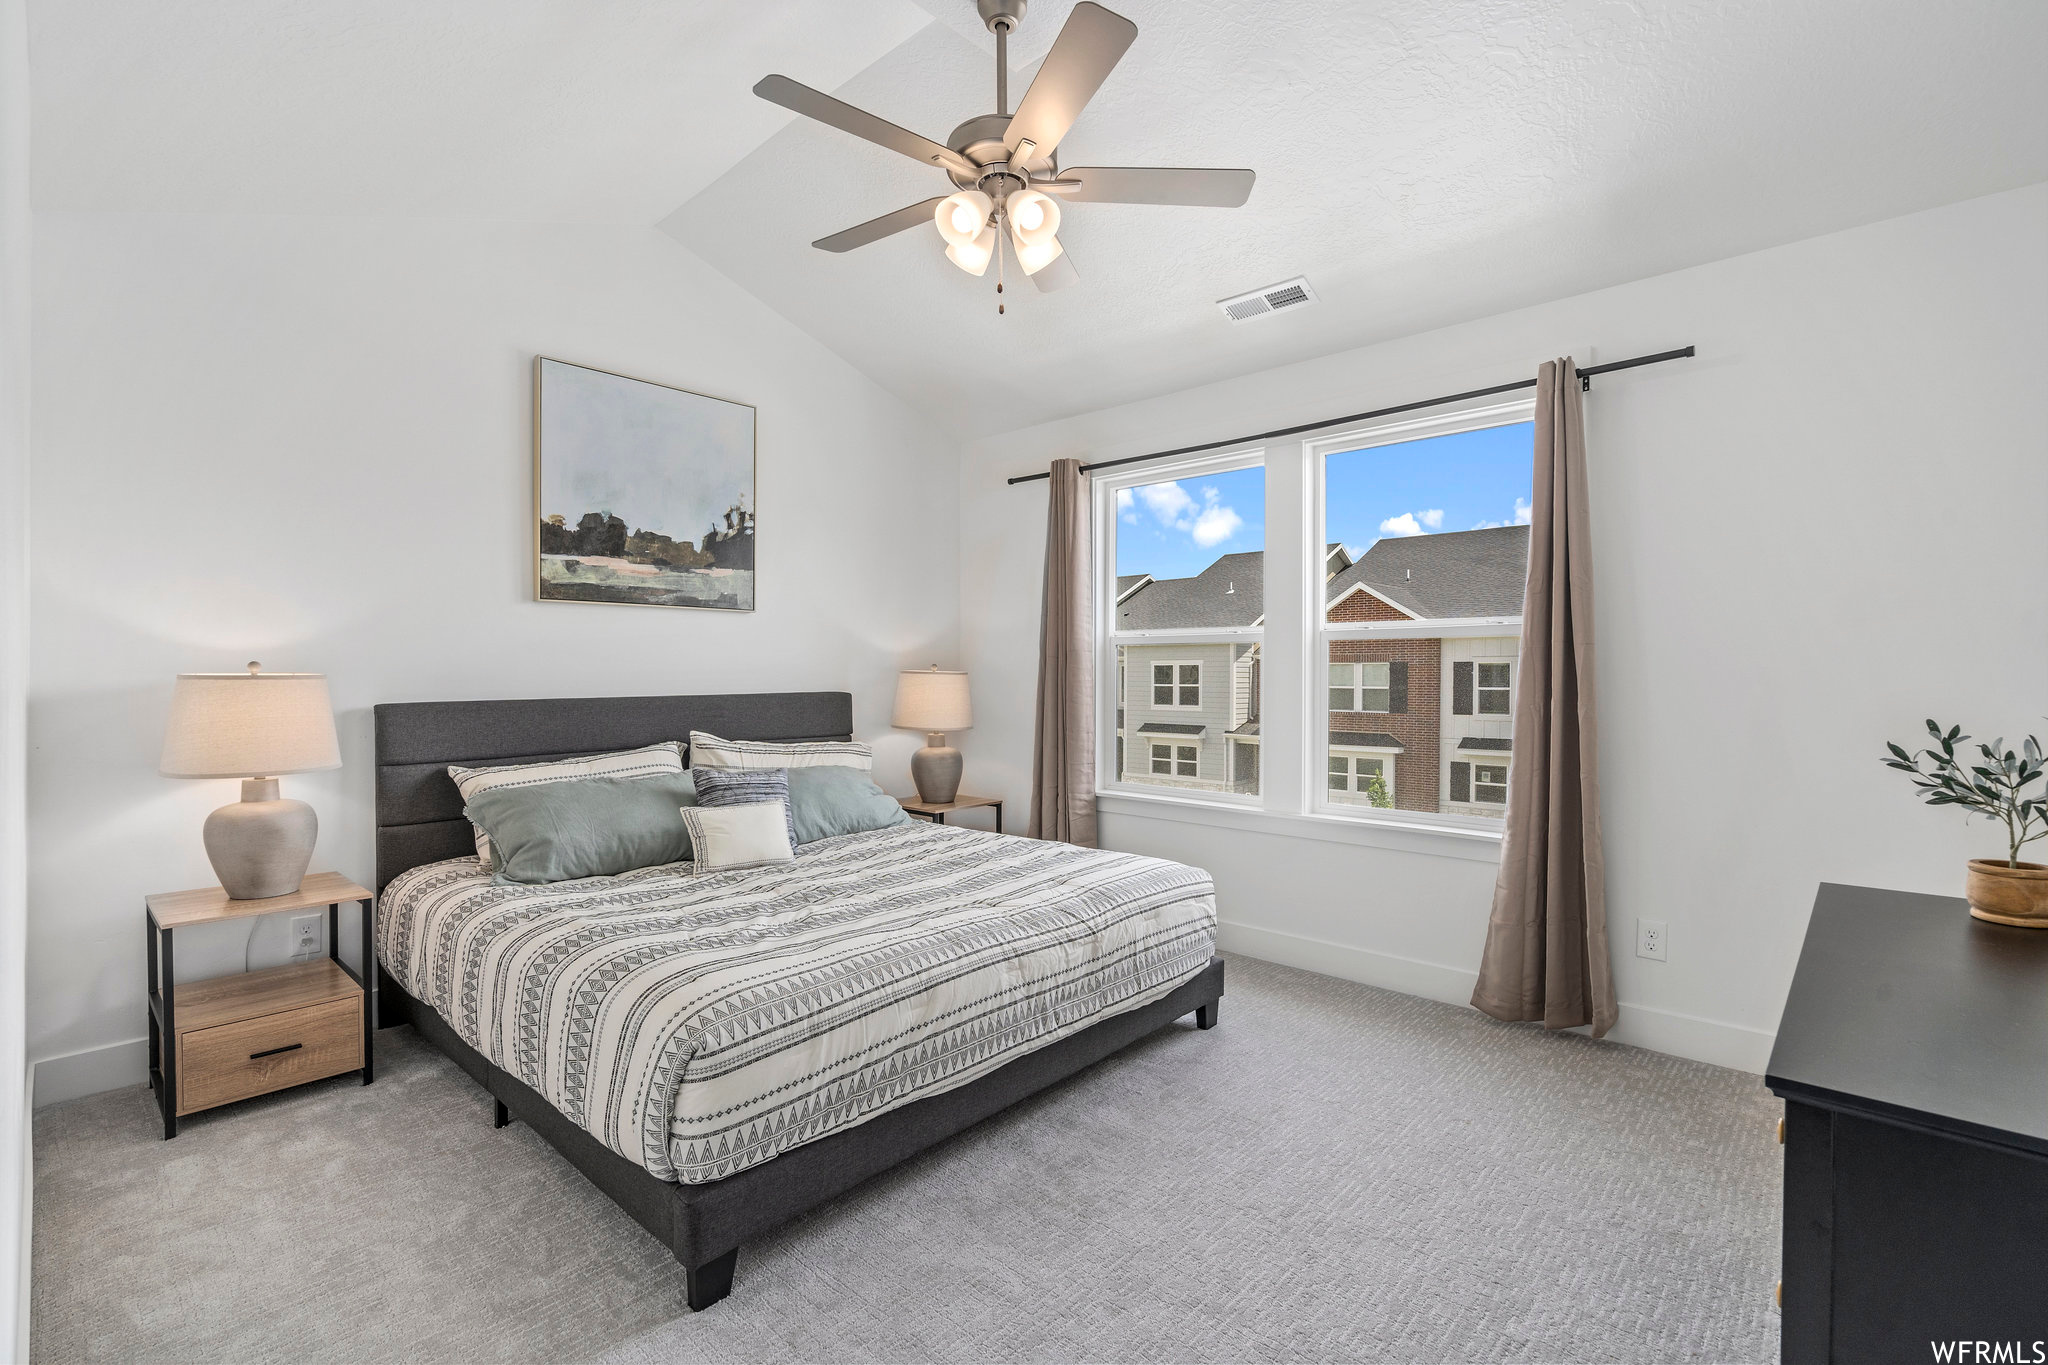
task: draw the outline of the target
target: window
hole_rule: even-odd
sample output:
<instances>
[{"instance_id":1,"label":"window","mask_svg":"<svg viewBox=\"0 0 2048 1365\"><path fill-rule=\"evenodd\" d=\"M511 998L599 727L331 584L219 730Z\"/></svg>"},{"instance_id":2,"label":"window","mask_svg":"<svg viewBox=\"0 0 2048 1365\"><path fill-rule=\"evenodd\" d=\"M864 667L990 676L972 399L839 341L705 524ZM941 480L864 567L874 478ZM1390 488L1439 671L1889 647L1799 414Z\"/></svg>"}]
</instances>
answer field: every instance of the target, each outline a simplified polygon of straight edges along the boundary
<instances>
[{"instance_id":1,"label":"window","mask_svg":"<svg viewBox=\"0 0 2048 1365\"><path fill-rule=\"evenodd\" d=\"M1201 705L1201 666L1199 662L1156 662L1151 666L1152 680L1152 705L1157 708L1181 708L1198 709Z\"/></svg>"},{"instance_id":2,"label":"window","mask_svg":"<svg viewBox=\"0 0 2048 1365\"><path fill-rule=\"evenodd\" d=\"M1392 792L1386 760L1380 757L1334 754L1328 760L1328 789L1333 800L1354 802L1380 808L1393 808Z\"/></svg>"},{"instance_id":3,"label":"window","mask_svg":"<svg viewBox=\"0 0 2048 1365\"><path fill-rule=\"evenodd\" d=\"M1115 564L1100 605L1113 660L1105 660L1102 686L1116 697L1114 742L1105 734L1098 762L1108 787L1192 788L1205 797L1256 798L1260 791L1262 748L1259 650L1264 628L1264 468L1258 456L1239 455L1179 466L1167 479L1155 468L1122 482L1104 480L1098 522L1099 550Z\"/></svg>"},{"instance_id":4,"label":"window","mask_svg":"<svg viewBox=\"0 0 2048 1365\"><path fill-rule=\"evenodd\" d=\"M1098 769L1105 790L1387 822L1499 830L1512 765L1514 693L1532 504L1532 403L1521 400L1401 420L1279 446L1103 471L1095 478L1102 695L1117 702L1101 708ZM1292 506L1274 509L1292 527L1290 563L1267 563L1264 532L1269 476Z\"/></svg>"},{"instance_id":5,"label":"window","mask_svg":"<svg viewBox=\"0 0 2048 1365\"><path fill-rule=\"evenodd\" d=\"M1389 712L1391 708L1392 675L1396 665L1393 661L1382 662L1334 663L1330 664L1330 710L1337 711ZM1405 663L1403 681L1405 688Z\"/></svg>"},{"instance_id":6,"label":"window","mask_svg":"<svg viewBox=\"0 0 2048 1365\"><path fill-rule=\"evenodd\" d=\"M1315 761L1329 776L1319 804L1332 812L1357 814L1364 805L1435 820L1497 823L1504 811L1512 726L1511 671L1517 652L1532 500L1531 429L1526 405L1513 404L1475 412L1388 425L1308 446L1322 513L1321 605L1312 658L1328 675L1327 722L1307 729L1323 745ZM1377 764L1378 784L1363 783L1361 762Z\"/></svg>"}]
</instances>

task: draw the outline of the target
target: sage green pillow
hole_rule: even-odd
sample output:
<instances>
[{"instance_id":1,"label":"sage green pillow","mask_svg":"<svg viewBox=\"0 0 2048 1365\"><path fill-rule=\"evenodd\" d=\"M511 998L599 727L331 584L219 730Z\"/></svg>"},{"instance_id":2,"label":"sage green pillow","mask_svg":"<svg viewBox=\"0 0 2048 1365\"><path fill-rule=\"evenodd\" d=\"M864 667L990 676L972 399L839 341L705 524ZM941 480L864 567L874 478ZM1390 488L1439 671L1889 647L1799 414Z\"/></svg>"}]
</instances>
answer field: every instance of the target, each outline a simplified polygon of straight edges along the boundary
<instances>
[{"instance_id":1,"label":"sage green pillow","mask_svg":"<svg viewBox=\"0 0 2048 1365\"><path fill-rule=\"evenodd\" d=\"M490 837L499 882L538 884L621 873L690 859L693 851L679 808L697 803L689 772L634 778L594 778L567 780L522 787L502 787L476 794L465 807L465 815Z\"/></svg>"},{"instance_id":2,"label":"sage green pillow","mask_svg":"<svg viewBox=\"0 0 2048 1365\"><path fill-rule=\"evenodd\" d=\"M895 799L879 789L866 771L842 765L788 768L788 789L796 841L800 845L825 838L911 823L912 819Z\"/></svg>"}]
</instances>

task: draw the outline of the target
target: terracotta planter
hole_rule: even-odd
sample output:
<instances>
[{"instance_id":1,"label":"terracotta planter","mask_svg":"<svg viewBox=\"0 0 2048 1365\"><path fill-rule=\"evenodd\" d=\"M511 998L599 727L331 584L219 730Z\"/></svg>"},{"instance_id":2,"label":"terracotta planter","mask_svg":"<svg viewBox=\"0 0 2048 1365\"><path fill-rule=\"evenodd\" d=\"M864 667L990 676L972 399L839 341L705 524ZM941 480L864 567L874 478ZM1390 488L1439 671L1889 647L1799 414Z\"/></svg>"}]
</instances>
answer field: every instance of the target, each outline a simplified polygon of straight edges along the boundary
<instances>
[{"instance_id":1,"label":"terracotta planter","mask_svg":"<svg viewBox=\"0 0 2048 1365\"><path fill-rule=\"evenodd\" d=\"M2011 867L2003 860L1971 859L1968 864L1966 895L1973 917L1993 922L2024 927L2048 929L2048 867L2038 863L2023 862Z\"/></svg>"}]
</instances>

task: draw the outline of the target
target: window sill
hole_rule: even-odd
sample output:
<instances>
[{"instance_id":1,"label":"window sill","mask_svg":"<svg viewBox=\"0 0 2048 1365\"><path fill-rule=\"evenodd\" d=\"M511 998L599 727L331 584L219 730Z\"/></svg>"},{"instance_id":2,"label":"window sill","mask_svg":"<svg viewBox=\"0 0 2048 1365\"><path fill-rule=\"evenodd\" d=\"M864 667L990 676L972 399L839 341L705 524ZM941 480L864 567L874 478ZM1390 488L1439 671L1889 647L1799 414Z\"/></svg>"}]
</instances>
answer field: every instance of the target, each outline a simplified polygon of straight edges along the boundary
<instances>
[{"instance_id":1,"label":"window sill","mask_svg":"<svg viewBox=\"0 0 2048 1365\"><path fill-rule=\"evenodd\" d=\"M1102 813L1358 846L1491 863L1499 862L1503 832L1320 813L1282 813L1193 796L1167 796L1121 790L1097 792L1097 807Z\"/></svg>"}]
</instances>

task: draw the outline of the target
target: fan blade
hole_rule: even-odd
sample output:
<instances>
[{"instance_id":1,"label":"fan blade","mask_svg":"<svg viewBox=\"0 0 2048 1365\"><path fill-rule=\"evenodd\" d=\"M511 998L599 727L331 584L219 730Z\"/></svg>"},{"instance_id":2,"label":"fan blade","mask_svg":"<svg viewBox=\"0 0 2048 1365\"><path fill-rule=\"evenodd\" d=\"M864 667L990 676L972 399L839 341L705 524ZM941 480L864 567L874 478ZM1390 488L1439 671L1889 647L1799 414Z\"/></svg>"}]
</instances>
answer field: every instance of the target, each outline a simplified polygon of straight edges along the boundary
<instances>
[{"instance_id":1,"label":"fan blade","mask_svg":"<svg viewBox=\"0 0 2048 1365\"><path fill-rule=\"evenodd\" d=\"M1077 281L1079 277L1068 253L1063 250L1061 254L1029 277L1040 292L1054 292Z\"/></svg>"},{"instance_id":2,"label":"fan blade","mask_svg":"<svg viewBox=\"0 0 2048 1365\"><path fill-rule=\"evenodd\" d=\"M756 96L924 163L958 170L970 175L979 175L979 168L953 150L776 73L763 78L753 89Z\"/></svg>"},{"instance_id":3,"label":"fan blade","mask_svg":"<svg viewBox=\"0 0 2048 1365\"><path fill-rule=\"evenodd\" d=\"M846 252L924 223L932 223L939 204L945 201L943 195L897 210L811 243L816 248L837 253Z\"/></svg>"},{"instance_id":4,"label":"fan blade","mask_svg":"<svg viewBox=\"0 0 2048 1365\"><path fill-rule=\"evenodd\" d=\"M1026 139L1036 145L1032 157L1043 157L1052 152L1138 34L1136 24L1088 0L1076 4L1010 122L1004 140L1013 154Z\"/></svg>"},{"instance_id":5,"label":"fan blade","mask_svg":"<svg viewBox=\"0 0 2048 1365\"><path fill-rule=\"evenodd\" d=\"M1235 207L1245 204L1254 185L1255 174L1252 170L1137 167L1062 168L1060 179L1079 182L1077 189L1055 189L1067 202L1104 202L1194 206Z\"/></svg>"}]
</instances>

